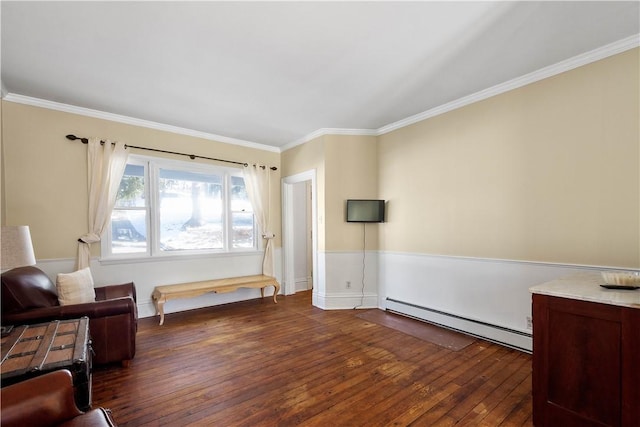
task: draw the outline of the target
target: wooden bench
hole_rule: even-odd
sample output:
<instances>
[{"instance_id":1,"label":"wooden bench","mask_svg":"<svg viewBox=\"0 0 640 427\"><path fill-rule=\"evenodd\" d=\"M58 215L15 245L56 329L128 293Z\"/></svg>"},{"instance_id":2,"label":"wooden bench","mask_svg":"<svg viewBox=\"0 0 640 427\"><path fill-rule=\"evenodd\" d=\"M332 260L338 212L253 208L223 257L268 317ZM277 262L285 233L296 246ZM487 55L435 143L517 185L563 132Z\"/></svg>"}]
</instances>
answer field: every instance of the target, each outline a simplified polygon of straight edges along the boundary
<instances>
[{"instance_id":1,"label":"wooden bench","mask_svg":"<svg viewBox=\"0 0 640 427\"><path fill-rule=\"evenodd\" d=\"M169 285L156 286L152 294L152 298L156 309L156 314L160 314L160 325L164 324L164 305L169 299L190 298L202 295L210 292L221 293L232 292L240 288L260 288L262 297L264 299L264 288L270 286L274 287L273 300L277 304L277 295L281 286L274 277L263 275L248 276L193 282Z\"/></svg>"}]
</instances>

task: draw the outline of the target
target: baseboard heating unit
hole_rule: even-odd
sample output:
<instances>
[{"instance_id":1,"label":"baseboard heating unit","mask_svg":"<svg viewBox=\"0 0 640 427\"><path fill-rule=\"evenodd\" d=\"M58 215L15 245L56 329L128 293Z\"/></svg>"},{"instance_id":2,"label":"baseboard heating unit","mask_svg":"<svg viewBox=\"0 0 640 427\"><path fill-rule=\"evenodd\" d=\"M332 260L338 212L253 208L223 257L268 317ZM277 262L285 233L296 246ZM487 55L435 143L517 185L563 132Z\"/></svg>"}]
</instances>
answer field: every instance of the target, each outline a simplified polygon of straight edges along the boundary
<instances>
[{"instance_id":1,"label":"baseboard heating unit","mask_svg":"<svg viewBox=\"0 0 640 427\"><path fill-rule=\"evenodd\" d=\"M390 298L386 298L386 309L394 313L411 317L486 340L522 351L532 353L532 334L477 320L406 302L397 300Z\"/></svg>"}]
</instances>

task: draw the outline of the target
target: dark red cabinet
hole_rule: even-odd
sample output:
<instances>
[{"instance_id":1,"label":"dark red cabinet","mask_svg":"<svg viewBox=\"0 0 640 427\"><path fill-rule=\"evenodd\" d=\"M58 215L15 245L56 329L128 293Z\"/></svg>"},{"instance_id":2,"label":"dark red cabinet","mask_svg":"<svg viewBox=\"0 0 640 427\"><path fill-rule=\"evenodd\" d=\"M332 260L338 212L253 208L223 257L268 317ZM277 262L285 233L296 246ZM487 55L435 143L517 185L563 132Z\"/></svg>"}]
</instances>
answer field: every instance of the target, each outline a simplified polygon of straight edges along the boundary
<instances>
[{"instance_id":1,"label":"dark red cabinet","mask_svg":"<svg viewBox=\"0 0 640 427\"><path fill-rule=\"evenodd\" d=\"M538 294L533 293L533 419L535 427L585 427L596 426L639 427L640 421L640 309Z\"/></svg>"}]
</instances>

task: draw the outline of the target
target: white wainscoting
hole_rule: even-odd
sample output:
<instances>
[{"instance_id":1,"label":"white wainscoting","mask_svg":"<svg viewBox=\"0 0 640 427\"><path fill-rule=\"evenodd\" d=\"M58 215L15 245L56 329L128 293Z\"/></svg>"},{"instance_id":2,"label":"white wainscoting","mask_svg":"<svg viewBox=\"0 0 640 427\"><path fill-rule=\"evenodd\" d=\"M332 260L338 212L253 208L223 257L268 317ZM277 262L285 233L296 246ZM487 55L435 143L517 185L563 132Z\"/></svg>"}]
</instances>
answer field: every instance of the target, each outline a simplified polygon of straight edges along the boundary
<instances>
[{"instance_id":1,"label":"white wainscoting","mask_svg":"<svg viewBox=\"0 0 640 427\"><path fill-rule=\"evenodd\" d=\"M334 252L327 251L318 253L318 275L317 279L318 289L313 289L314 305L323 309L339 309L372 308L378 307L378 251ZM346 282L351 282L348 288Z\"/></svg>"},{"instance_id":2,"label":"white wainscoting","mask_svg":"<svg viewBox=\"0 0 640 427\"><path fill-rule=\"evenodd\" d=\"M306 291L312 288L312 277L299 277L295 279L295 291L298 292Z\"/></svg>"},{"instance_id":3,"label":"white wainscoting","mask_svg":"<svg viewBox=\"0 0 640 427\"><path fill-rule=\"evenodd\" d=\"M579 266L519 261L386 252L379 254L379 306L383 309L389 309L527 351L532 351L531 330L527 328L527 318L531 316L531 295L528 289L532 286L580 271L596 269L601 270L608 267Z\"/></svg>"},{"instance_id":4,"label":"white wainscoting","mask_svg":"<svg viewBox=\"0 0 640 427\"><path fill-rule=\"evenodd\" d=\"M155 315L155 308L150 297L156 285L160 285L248 275L261 274L263 252L247 254L227 254L219 256L186 258L182 259L175 257L161 260L115 263L111 261L102 263L96 258L91 260L91 269L96 287L133 281L136 286L139 317L150 317ZM165 305L165 313L170 313L251 299L260 298L260 289L240 289L235 292L218 294L212 293L190 299L169 301ZM49 260L38 260L37 267L44 271L54 282L58 273L67 273L74 270L75 259L51 259ZM274 252L277 280L281 281L281 251L278 247ZM267 288L265 292L265 300L272 301L266 298L267 295L272 295L272 288Z\"/></svg>"}]
</instances>

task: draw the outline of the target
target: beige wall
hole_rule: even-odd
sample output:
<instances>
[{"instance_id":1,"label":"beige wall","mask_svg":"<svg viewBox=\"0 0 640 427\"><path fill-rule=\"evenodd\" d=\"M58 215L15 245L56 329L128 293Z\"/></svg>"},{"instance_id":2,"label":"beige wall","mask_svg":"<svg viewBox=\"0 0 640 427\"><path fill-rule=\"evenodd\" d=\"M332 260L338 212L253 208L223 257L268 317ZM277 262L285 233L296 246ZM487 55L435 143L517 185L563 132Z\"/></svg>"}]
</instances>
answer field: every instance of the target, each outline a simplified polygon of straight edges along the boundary
<instances>
[{"instance_id":1,"label":"beige wall","mask_svg":"<svg viewBox=\"0 0 640 427\"><path fill-rule=\"evenodd\" d=\"M337 251L344 251L361 250L363 246L363 224L347 223L345 215L346 199L376 199L378 192L378 166L376 137L366 136L327 135L325 149L325 177L326 195L325 200L326 250ZM378 224L368 224L366 231L366 247L370 250L376 250L378 246Z\"/></svg>"},{"instance_id":2,"label":"beige wall","mask_svg":"<svg viewBox=\"0 0 640 427\"><path fill-rule=\"evenodd\" d=\"M282 153L281 157L282 173L282 177L287 177L310 171L315 169L316 175L316 194L311 195L315 199L318 219L316 241L318 250L325 250L325 224L324 220L325 212L325 156L324 152L325 148L325 137L321 136L301 145L297 146Z\"/></svg>"},{"instance_id":3,"label":"beige wall","mask_svg":"<svg viewBox=\"0 0 640 427\"><path fill-rule=\"evenodd\" d=\"M324 135L304 144L282 152L283 177L290 176L310 170L315 169L317 174L318 246L319 251L345 251L362 249L362 224L349 224L345 222L345 201L350 198L377 198L378 188L377 170L378 170L376 137L368 136L336 135ZM377 249L377 225L368 225L367 234L367 249Z\"/></svg>"},{"instance_id":4,"label":"beige wall","mask_svg":"<svg viewBox=\"0 0 640 427\"><path fill-rule=\"evenodd\" d=\"M87 232L87 183L86 146L77 141L73 142L66 139L65 135L72 133L86 137L98 136L104 139L121 140L129 144L245 162L263 162L280 168L280 155L273 152L233 145L105 120L3 101L2 110L3 152L3 210L7 217L2 219L9 225L25 224L30 226L37 259L68 258L75 257L78 237ZM278 237L274 243L280 247L280 169L273 174L271 210L272 228ZM99 254L99 245L94 245L94 255ZM139 154L150 155L148 151L138 151ZM178 156L182 161L187 158Z\"/></svg>"},{"instance_id":5,"label":"beige wall","mask_svg":"<svg viewBox=\"0 0 640 427\"><path fill-rule=\"evenodd\" d=\"M349 198L381 197L388 200L387 224L368 226L368 248L392 251L630 267L640 267L640 212L639 49L635 49L398 130L378 137L325 135L279 154L8 102L2 104L2 134L3 166L2 221L7 224L30 224L38 259L74 257L76 249L75 239L86 231L86 148L63 138L67 133L123 140L127 143L244 161L261 161L281 167L272 180L272 221L276 234L280 237L280 178L315 169L317 174L318 250L345 251L361 248L361 232L357 225L344 223L344 201Z\"/></svg>"},{"instance_id":6,"label":"beige wall","mask_svg":"<svg viewBox=\"0 0 640 427\"><path fill-rule=\"evenodd\" d=\"M324 182L324 146L325 136L321 136L308 142L285 151L281 154L282 174L283 177L291 176L311 170L315 169L320 177L318 177L319 181Z\"/></svg>"},{"instance_id":7,"label":"beige wall","mask_svg":"<svg viewBox=\"0 0 640 427\"><path fill-rule=\"evenodd\" d=\"M606 59L412 125L379 137L379 164L380 197L388 199L388 222L381 229L381 250L392 251L640 268L640 213L639 48Z\"/></svg>"}]
</instances>

